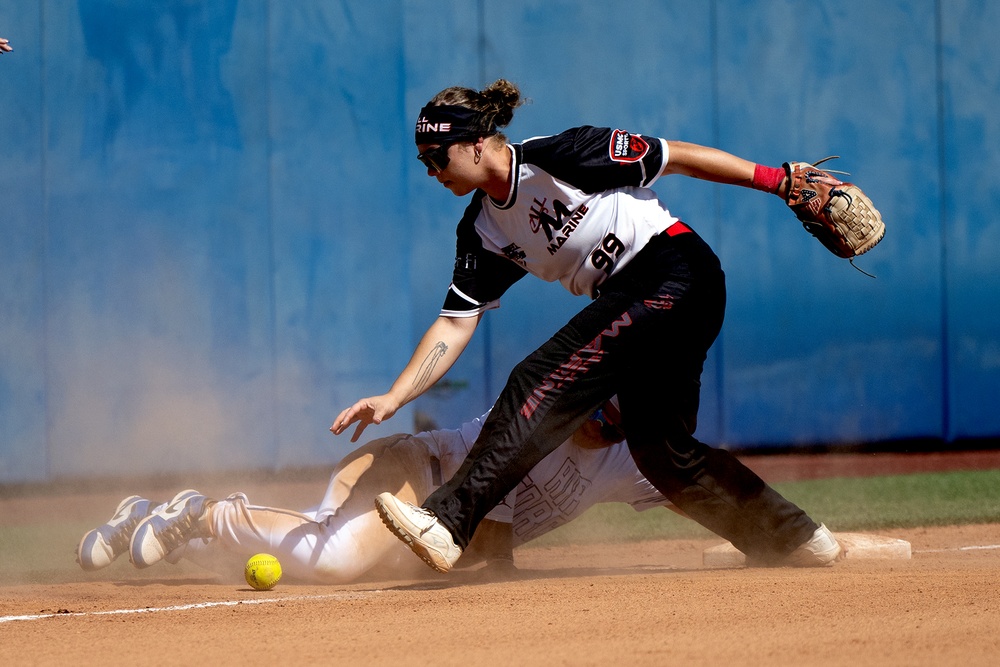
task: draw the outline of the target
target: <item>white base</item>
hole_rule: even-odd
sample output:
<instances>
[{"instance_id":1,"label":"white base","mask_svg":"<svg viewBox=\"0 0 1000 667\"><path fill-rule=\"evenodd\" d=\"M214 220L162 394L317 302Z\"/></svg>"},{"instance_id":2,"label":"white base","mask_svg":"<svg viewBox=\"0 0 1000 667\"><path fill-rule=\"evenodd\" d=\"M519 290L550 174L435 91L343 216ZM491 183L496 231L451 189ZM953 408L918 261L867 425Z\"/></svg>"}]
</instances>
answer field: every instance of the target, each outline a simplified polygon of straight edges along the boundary
<instances>
[{"instance_id":1,"label":"white base","mask_svg":"<svg viewBox=\"0 0 1000 667\"><path fill-rule=\"evenodd\" d=\"M843 548L842 559L911 559L911 544L907 541L889 537L856 533L835 533L834 536ZM703 553L703 564L708 567L739 567L745 565L745 555L734 547L731 543L728 542L705 549Z\"/></svg>"}]
</instances>

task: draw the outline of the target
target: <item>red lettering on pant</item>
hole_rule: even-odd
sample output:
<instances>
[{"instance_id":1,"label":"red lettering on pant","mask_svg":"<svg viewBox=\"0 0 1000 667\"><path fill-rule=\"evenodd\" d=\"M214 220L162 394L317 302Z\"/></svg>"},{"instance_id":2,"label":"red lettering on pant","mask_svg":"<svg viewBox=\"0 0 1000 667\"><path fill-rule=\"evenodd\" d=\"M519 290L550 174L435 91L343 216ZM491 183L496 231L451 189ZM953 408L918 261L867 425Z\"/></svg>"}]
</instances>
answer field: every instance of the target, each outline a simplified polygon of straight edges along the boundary
<instances>
[{"instance_id":1,"label":"red lettering on pant","mask_svg":"<svg viewBox=\"0 0 1000 667\"><path fill-rule=\"evenodd\" d=\"M621 329L632 324L631 316L626 312L578 352L573 354L570 358L556 369L538 386L534 389L520 410L520 414L526 419L530 419L537 408L552 389L560 387L567 383L574 381L578 375L586 373L589 367L599 362L606 353L602 348L603 337L617 337Z\"/></svg>"}]
</instances>

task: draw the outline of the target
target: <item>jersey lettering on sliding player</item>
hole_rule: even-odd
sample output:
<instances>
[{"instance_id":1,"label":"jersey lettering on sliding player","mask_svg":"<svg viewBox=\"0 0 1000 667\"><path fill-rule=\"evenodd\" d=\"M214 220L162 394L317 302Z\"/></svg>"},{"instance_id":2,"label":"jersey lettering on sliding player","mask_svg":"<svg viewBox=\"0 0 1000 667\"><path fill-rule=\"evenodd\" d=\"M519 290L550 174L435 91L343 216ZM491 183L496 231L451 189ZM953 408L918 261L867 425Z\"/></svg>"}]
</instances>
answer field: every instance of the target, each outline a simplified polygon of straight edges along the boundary
<instances>
[{"instance_id":1,"label":"jersey lettering on sliding player","mask_svg":"<svg viewBox=\"0 0 1000 667\"><path fill-rule=\"evenodd\" d=\"M579 504L579 499L592 484L591 480L583 478L575 462L568 457L549 481L537 482L529 475L522 480L516 489L517 509L513 519L512 528L519 541L526 542L538 535L543 534L571 520Z\"/></svg>"}]
</instances>

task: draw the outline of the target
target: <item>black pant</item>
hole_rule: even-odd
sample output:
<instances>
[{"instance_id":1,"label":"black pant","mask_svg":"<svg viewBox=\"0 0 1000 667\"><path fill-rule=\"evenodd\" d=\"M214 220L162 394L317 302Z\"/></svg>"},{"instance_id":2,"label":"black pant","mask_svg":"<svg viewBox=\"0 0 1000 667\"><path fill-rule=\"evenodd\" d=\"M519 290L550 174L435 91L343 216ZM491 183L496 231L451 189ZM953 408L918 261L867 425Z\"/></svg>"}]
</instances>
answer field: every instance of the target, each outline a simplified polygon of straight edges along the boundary
<instances>
[{"instance_id":1,"label":"black pant","mask_svg":"<svg viewBox=\"0 0 1000 667\"><path fill-rule=\"evenodd\" d=\"M599 296L552 337L513 369L472 450L455 476L431 495L424 503L452 533L457 544L464 549L482 518L498 504L540 460L563 442L609 397L618 394L624 432L637 467L660 492L696 521L732 543L747 555L764 561L780 558L808 539L817 526L801 509L788 501L726 451L707 446L694 438L702 369L708 351L720 331L725 311L725 278L716 255L694 232L656 236L625 269L602 285Z\"/></svg>"}]
</instances>

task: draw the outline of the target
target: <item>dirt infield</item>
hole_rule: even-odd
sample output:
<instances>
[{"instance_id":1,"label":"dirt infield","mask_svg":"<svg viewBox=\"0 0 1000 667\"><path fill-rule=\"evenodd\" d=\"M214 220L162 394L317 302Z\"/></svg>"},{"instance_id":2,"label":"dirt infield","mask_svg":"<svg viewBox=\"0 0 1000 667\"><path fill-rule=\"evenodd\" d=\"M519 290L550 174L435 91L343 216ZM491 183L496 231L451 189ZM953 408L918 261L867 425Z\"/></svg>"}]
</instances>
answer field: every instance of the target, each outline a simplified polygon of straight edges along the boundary
<instances>
[{"instance_id":1,"label":"dirt infield","mask_svg":"<svg viewBox=\"0 0 1000 667\"><path fill-rule=\"evenodd\" d=\"M720 540L681 540L522 549L516 553L519 573L508 581L485 581L476 570L404 580L386 579L333 587L281 584L271 592L254 592L236 578L224 581L200 571L174 567L152 568L139 578L126 563L114 563L98 581L81 574L69 558L64 578L57 583L6 583L0 590L0 665L178 664L523 665L713 665L725 663L760 665L993 665L1000 655L1000 524L882 532L911 542L912 560L846 560L824 570L705 568L701 552ZM1000 455L991 451L955 464L941 463L929 469L927 455L866 455L860 460L826 456L827 470L821 473L819 457L755 457L746 460L769 481L836 475L876 474L891 456L901 457L893 471L1000 467ZM117 491L110 489L71 498L25 497L0 500L3 522L36 520L57 509L71 516L104 516L118 500ZM323 482L310 481L281 488L253 490L298 506L319 496Z\"/></svg>"}]
</instances>

